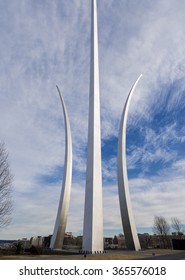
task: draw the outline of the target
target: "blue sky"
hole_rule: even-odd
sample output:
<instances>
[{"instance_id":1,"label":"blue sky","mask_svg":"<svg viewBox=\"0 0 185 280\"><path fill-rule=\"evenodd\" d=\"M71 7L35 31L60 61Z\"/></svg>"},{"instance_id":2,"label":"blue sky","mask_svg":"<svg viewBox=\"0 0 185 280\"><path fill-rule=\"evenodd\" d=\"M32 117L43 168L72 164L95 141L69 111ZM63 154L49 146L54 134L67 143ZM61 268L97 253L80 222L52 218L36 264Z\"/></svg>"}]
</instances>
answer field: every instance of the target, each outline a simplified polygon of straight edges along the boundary
<instances>
[{"instance_id":1,"label":"blue sky","mask_svg":"<svg viewBox=\"0 0 185 280\"><path fill-rule=\"evenodd\" d=\"M9 154L14 181L14 210L12 214L12 223L6 228L0 230L0 239L29 237L37 235L50 235L53 230L62 182L65 138L62 110L56 87L56 83L60 88L66 104L71 125L73 144L73 173L72 188L67 230L77 234L82 234L85 184L88 112L90 47L90 0L58 0L52 1L46 0L10 1L0 0L0 32L1 36L0 47L1 58L0 63L0 140L5 142ZM158 0L154 1L98 0L99 55L101 104L102 153L104 222L105 235L114 234L122 232L117 189L117 140L120 120L125 100L132 85L142 72L143 76L134 93L129 111L127 132L127 157L130 193L138 232L147 232L153 225L154 215L162 215L170 222L171 217L177 217L185 224L184 208L185 190L185 28L184 20L185 4L182 0Z\"/></svg>"}]
</instances>

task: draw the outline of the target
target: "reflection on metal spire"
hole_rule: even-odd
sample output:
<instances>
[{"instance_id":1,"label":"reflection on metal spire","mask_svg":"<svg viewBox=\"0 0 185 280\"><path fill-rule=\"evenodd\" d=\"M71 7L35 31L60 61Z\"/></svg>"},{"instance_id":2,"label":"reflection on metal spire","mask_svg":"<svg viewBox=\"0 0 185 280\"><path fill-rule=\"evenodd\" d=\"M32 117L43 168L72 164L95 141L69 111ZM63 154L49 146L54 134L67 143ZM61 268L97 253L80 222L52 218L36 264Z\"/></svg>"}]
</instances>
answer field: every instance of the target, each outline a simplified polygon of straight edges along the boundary
<instances>
[{"instance_id":1,"label":"reflection on metal spire","mask_svg":"<svg viewBox=\"0 0 185 280\"><path fill-rule=\"evenodd\" d=\"M88 136L88 151L87 160L86 183L85 203L84 220L83 239L83 243L82 250L92 252L99 251L99 252L103 251L103 220L102 197L102 180L101 157L101 140L100 117L100 107L99 84L99 76L98 53L98 43L97 20L97 5L96 0L92 0L91 35L91 54L90 77L90 83L89 106L89 113Z\"/></svg>"},{"instance_id":2,"label":"reflection on metal spire","mask_svg":"<svg viewBox=\"0 0 185 280\"><path fill-rule=\"evenodd\" d=\"M128 112L130 103L134 90L142 75L141 74L134 84L130 91L125 104L122 115L120 126L118 144L118 186L120 206L121 215L124 234L127 248L131 250L138 250L140 249L140 245L136 229L136 227L132 210L132 209L129 190L128 183L127 167L126 158L126 128Z\"/></svg>"},{"instance_id":3,"label":"reflection on metal spire","mask_svg":"<svg viewBox=\"0 0 185 280\"><path fill-rule=\"evenodd\" d=\"M53 235L51 240L50 247L52 249L61 249L62 247L65 234L66 225L67 221L67 217L69 205L71 188L72 166L72 143L70 126L67 112L65 104L62 96L58 87L59 86L56 86L59 94L62 105L64 117L65 129L65 159L64 170L63 181L60 199L59 203L57 216L54 229Z\"/></svg>"}]
</instances>

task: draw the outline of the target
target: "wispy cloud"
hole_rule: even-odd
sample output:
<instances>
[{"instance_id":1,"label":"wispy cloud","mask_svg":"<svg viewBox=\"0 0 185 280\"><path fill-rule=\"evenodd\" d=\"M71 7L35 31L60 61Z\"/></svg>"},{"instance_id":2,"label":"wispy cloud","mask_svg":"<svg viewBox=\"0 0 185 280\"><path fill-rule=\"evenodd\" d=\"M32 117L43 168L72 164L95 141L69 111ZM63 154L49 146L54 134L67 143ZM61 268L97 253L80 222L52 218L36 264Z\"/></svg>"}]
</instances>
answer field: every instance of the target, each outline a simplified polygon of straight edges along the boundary
<instances>
[{"instance_id":1,"label":"wispy cloud","mask_svg":"<svg viewBox=\"0 0 185 280\"><path fill-rule=\"evenodd\" d=\"M134 179L130 181L131 186L132 198L134 202L135 215L138 222L138 226L151 226L153 219L154 215L162 215L170 221L171 217L176 216L184 222L184 218L183 214L184 208L184 199L185 191L183 187L185 182L184 173L184 161L179 161L171 167L166 169L156 176L148 178L140 178Z\"/></svg>"}]
</instances>

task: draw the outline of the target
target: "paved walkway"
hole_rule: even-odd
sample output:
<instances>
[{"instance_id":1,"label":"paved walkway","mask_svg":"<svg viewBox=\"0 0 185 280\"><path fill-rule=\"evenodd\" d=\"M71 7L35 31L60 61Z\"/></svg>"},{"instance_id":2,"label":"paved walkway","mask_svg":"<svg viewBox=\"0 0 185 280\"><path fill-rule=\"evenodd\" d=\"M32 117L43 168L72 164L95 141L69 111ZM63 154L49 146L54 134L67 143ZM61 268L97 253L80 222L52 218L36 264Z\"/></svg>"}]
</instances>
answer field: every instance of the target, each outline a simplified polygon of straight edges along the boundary
<instances>
[{"instance_id":1,"label":"paved walkway","mask_svg":"<svg viewBox=\"0 0 185 280\"><path fill-rule=\"evenodd\" d=\"M137 252L133 251L113 251L115 250L108 251L104 254L100 254L86 255L86 257L83 256L85 255L75 253L70 255L64 254L51 255L47 254L43 255L22 255L0 256L0 260L184 260L185 258L185 251L169 250L162 250L158 249L156 250L142 250Z\"/></svg>"},{"instance_id":2,"label":"paved walkway","mask_svg":"<svg viewBox=\"0 0 185 280\"><path fill-rule=\"evenodd\" d=\"M164 255L156 256L149 257L145 258L142 259L145 260L185 260L185 252L182 252L178 253L173 253Z\"/></svg>"}]
</instances>

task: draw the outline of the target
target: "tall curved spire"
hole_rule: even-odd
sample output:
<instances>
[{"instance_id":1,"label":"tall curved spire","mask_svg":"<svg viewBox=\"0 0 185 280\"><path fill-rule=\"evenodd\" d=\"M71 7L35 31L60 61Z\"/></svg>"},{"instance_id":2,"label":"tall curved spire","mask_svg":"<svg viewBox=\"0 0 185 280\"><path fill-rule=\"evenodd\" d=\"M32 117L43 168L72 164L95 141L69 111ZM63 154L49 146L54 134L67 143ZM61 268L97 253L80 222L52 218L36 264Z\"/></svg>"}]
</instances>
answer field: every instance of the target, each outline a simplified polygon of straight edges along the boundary
<instances>
[{"instance_id":1,"label":"tall curved spire","mask_svg":"<svg viewBox=\"0 0 185 280\"><path fill-rule=\"evenodd\" d=\"M130 103L134 90L142 75L140 75L132 87L128 95L123 111L121 119L120 126L118 142L118 187L120 206L121 216L122 222L125 238L127 248L131 250L138 250L140 249L140 245L136 229L135 221L134 218L132 208L130 197L128 182L127 168L126 155L126 129L128 113Z\"/></svg>"},{"instance_id":2,"label":"tall curved spire","mask_svg":"<svg viewBox=\"0 0 185 280\"><path fill-rule=\"evenodd\" d=\"M70 125L66 108L63 98L58 87L59 86L56 86L59 94L63 110L65 127L65 158L64 171L62 188L60 198L57 215L53 234L50 245L51 250L52 249L61 249L63 245L63 243L67 221L67 217L69 206L71 188L72 168L72 143Z\"/></svg>"}]
</instances>

